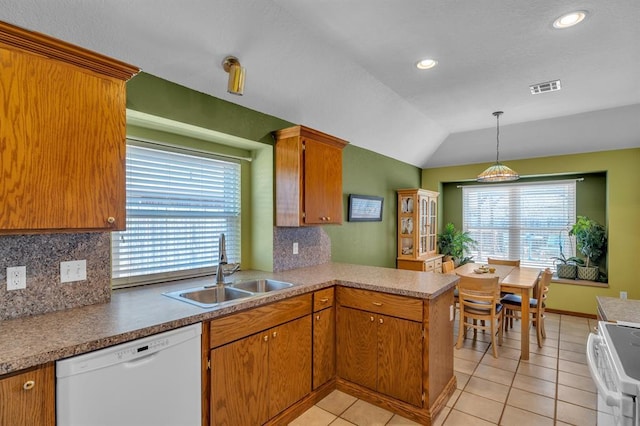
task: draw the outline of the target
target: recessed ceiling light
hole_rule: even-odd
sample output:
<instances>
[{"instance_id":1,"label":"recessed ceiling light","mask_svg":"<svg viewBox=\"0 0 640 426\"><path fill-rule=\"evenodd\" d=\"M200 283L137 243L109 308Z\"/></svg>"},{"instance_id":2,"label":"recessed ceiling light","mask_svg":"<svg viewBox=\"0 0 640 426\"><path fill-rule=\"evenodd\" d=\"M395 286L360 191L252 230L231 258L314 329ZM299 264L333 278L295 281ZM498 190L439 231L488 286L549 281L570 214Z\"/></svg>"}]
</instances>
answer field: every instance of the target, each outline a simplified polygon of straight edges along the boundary
<instances>
[{"instance_id":1,"label":"recessed ceiling light","mask_svg":"<svg viewBox=\"0 0 640 426\"><path fill-rule=\"evenodd\" d=\"M432 59L423 59L416 63L417 68L423 70L430 69L436 66L438 63L436 60Z\"/></svg>"},{"instance_id":2,"label":"recessed ceiling light","mask_svg":"<svg viewBox=\"0 0 640 426\"><path fill-rule=\"evenodd\" d=\"M587 11L574 11L576 12L571 12L561 16L554 21L553 27L557 29L563 29L571 27L581 22L585 19L587 15Z\"/></svg>"}]
</instances>

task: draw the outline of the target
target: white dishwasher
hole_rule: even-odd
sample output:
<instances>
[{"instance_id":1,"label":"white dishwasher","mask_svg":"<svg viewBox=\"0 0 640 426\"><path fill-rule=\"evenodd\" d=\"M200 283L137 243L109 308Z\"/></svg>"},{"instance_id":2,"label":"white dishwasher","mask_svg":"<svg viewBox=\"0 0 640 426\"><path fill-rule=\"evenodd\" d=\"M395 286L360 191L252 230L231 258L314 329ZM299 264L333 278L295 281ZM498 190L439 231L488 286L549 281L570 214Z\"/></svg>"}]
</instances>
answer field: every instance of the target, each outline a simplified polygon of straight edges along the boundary
<instances>
[{"instance_id":1,"label":"white dishwasher","mask_svg":"<svg viewBox=\"0 0 640 426\"><path fill-rule=\"evenodd\" d=\"M160 426L200 426L201 422L201 323L188 326L56 362L56 417L58 426Z\"/></svg>"}]
</instances>

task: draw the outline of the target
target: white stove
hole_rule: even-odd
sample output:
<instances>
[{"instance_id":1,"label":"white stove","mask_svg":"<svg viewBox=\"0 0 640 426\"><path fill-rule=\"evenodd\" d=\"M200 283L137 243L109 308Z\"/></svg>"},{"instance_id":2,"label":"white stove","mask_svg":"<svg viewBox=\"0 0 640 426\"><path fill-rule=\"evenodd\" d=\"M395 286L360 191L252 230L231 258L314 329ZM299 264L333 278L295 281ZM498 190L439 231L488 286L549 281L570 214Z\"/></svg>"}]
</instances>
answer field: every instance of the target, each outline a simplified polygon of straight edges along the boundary
<instances>
[{"instance_id":1,"label":"white stove","mask_svg":"<svg viewBox=\"0 0 640 426\"><path fill-rule=\"evenodd\" d=\"M598 425L633 426L640 426L640 405L638 399L640 395L640 324L632 323L610 323L601 321L598 325L598 333L589 335L587 346L587 358L590 371L598 390Z\"/></svg>"}]
</instances>

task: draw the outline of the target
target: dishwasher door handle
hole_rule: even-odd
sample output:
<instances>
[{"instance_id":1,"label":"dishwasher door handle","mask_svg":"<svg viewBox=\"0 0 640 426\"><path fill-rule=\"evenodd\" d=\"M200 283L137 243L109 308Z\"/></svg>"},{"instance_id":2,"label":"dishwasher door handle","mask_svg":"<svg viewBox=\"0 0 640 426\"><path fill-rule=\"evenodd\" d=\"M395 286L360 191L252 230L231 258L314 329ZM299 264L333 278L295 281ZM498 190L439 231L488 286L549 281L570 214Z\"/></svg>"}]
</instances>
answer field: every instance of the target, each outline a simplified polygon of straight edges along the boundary
<instances>
[{"instance_id":1,"label":"dishwasher door handle","mask_svg":"<svg viewBox=\"0 0 640 426\"><path fill-rule=\"evenodd\" d=\"M158 352L154 352L136 359L125 362L121 365L124 365L126 369L127 368L136 368L147 364L151 362L155 359L158 354Z\"/></svg>"}]
</instances>

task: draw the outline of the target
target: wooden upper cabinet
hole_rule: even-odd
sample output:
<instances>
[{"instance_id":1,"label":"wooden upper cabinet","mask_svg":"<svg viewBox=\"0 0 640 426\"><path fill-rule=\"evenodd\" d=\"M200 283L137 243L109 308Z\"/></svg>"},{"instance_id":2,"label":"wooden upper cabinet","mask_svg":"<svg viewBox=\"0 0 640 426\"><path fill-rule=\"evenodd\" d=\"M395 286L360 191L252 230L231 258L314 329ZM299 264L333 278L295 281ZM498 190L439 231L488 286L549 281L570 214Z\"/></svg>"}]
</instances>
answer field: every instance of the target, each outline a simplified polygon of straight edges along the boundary
<instances>
[{"instance_id":1,"label":"wooden upper cabinet","mask_svg":"<svg viewBox=\"0 0 640 426\"><path fill-rule=\"evenodd\" d=\"M303 126L295 126L275 132L276 142L276 226L299 226L329 224L341 224L343 213L342 178L342 151L348 142Z\"/></svg>"},{"instance_id":2,"label":"wooden upper cabinet","mask_svg":"<svg viewBox=\"0 0 640 426\"><path fill-rule=\"evenodd\" d=\"M0 22L0 97L4 100L0 105L0 158L2 173L0 181L0 233L53 232L71 230L123 230L125 225L126 80L138 72L137 68L38 33L34 33Z\"/></svg>"}]
</instances>

